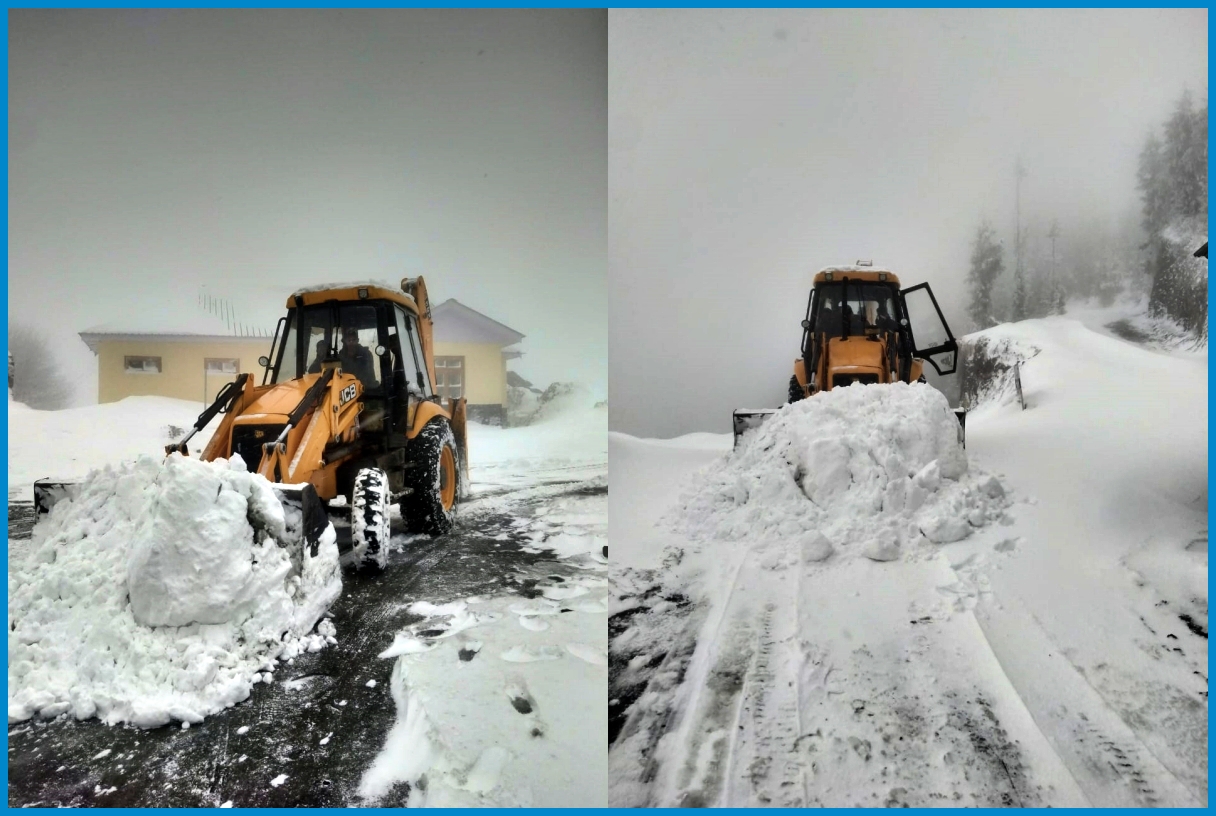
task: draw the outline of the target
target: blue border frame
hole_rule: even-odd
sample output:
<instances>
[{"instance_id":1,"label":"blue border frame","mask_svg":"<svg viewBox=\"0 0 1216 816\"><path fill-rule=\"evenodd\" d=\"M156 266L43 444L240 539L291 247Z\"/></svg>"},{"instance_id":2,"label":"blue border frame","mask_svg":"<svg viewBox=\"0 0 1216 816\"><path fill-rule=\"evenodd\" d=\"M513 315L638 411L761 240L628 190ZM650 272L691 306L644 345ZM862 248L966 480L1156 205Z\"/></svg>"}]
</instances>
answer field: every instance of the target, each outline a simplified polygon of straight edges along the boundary
<instances>
[{"instance_id":1,"label":"blue border frame","mask_svg":"<svg viewBox=\"0 0 1216 816\"><path fill-rule=\"evenodd\" d=\"M85 2L65 2L61 3L37 2L5 5L6 9L125 8L333 8L336 6L308 2L292 3L273 0L265 3L182 3L174 2L146 4ZM488 0L481 3L439 2L424 4L412 4L375 1L359 4L359 8L612 8L604 4L581 4L559 3L543 0L527 4L510 3L499 0ZM635 3L615 7L628 8L729 8L739 7L733 4L711 3L692 5L665 3ZM8 15L4 14L3 25L3 70L7 80ZM1129 3L1097 4L1079 3L1067 7L1079 8L1134 7ZM1209 358L1208 371L1209 425L1212 412L1212 379L1213 363ZM242 809L262 813L275 812L287 814L294 811L284 808ZM803 8L809 6L799 3L782 3L765 6L775 8ZM842 3L833 7L854 8L871 8L874 6L851 3ZM1207 8L1207 5L1179 4L1170 8ZM2 759L5 781L8 777L7 750ZM1210 516L1216 503L1209 491L1208 511ZM972 7L952 2L942 4L938 7ZM8 290L7 285L0 296L7 308ZM6 431L4 445L4 450L6 461L8 452L8 436ZM1209 286L1208 302L1210 315L1213 297ZM6 216L4 223L5 236L7 240L9 220ZM6 430L8 423L7 404L3 409ZM894 3L892 7L915 7L905 3ZM8 324L8 308L3 312L6 329ZM6 570L8 565L8 552L6 547L4 555ZM2 342L7 353L7 330ZM7 183L8 164L6 159L4 178ZM1208 449L1209 459L1213 443L1209 437ZM1212 159L1209 153L1209 179L1211 174ZM7 488L8 478L6 469L3 479ZM7 143L7 119L4 128ZM1212 26L1209 19L1209 41ZM8 203L6 198L5 212L7 216ZM609 809L624 812L620 808ZM1025 6L1003 6L1016 8ZM1209 741L1209 758L1211 753ZM335 811L339 809L324 808Z\"/></svg>"}]
</instances>

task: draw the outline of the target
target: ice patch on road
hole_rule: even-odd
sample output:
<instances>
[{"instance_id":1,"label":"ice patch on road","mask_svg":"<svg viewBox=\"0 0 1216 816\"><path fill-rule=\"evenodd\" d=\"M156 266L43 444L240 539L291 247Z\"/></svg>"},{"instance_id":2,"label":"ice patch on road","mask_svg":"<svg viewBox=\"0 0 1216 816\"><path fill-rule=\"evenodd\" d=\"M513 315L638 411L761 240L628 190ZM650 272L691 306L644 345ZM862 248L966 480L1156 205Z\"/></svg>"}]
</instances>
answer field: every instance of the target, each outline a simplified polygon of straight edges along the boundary
<instances>
[{"instance_id":1,"label":"ice patch on road","mask_svg":"<svg viewBox=\"0 0 1216 816\"><path fill-rule=\"evenodd\" d=\"M74 498L59 503L35 531L27 556L9 565L9 721L61 715L154 728L174 720L191 723L248 698L252 685L279 660L323 647L333 636L307 634L342 589L333 526L323 534L317 554L287 551L279 541L296 540L298 520L288 521L267 480L221 461L209 463L174 455L163 463L146 456L128 465L91 472Z\"/></svg>"}]
</instances>

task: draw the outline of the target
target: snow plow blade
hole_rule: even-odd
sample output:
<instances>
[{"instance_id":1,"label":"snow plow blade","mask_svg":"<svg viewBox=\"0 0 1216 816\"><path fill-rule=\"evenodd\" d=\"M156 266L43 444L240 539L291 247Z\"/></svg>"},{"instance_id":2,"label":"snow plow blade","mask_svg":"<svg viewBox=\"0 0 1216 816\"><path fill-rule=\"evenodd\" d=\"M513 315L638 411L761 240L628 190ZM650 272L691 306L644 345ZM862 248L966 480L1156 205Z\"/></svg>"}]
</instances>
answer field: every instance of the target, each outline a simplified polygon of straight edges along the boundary
<instances>
[{"instance_id":1,"label":"snow plow blade","mask_svg":"<svg viewBox=\"0 0 1216 816\"><path fill-rule=\"evenodd\" d=\"M34 488L35 523L50 512L54 505L66 498L73 498L80 485L80 481L46 478L35 481Z\"/></svg>"},{"instance_id":2,"label":"snow plow blade","mask_svg":"<svg viewBox=\"0 0 1216 816\"><path fill-rule=\"evenodd\" d=\"M733 414L733 428L734 442L733 447L737 449L742 436L748 431L758 427L779 409L736 409Z\"/></svg>"},{"instance_id":3,"label":"snow plow blade","mask_svg":"<svg viewBox=\"0 0 1216 816\"><path fill-rule=\"evenodd\" d=\"M780 409L736 409L733 414L733 448L737 449L741 439L747 431L757 428ZM966 410L962 408L952 409L959 423L959 440L965 449L965 434Z\"/></svg>"}]
</instances>

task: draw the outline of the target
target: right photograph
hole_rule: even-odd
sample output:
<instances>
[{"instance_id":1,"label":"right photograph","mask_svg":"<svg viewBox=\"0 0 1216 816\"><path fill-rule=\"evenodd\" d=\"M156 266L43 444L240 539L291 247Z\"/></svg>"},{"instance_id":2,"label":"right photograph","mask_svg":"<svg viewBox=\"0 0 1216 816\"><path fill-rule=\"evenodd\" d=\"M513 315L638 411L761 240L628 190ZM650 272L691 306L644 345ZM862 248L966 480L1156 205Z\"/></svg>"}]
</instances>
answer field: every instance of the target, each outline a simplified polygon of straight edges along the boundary
<instances>
[{"instance_id":1,"label":"right photograph","mask_svg":"<svg viewBox=\"0 0 1216 816\"><path fill-rule=\"evenodd\" d=\"M1207 9L799 10L613 10L609 11L609 577L608 804L620 807L1206 807L1208 800L1208 526Z\"/></svg>"}]
</instances>

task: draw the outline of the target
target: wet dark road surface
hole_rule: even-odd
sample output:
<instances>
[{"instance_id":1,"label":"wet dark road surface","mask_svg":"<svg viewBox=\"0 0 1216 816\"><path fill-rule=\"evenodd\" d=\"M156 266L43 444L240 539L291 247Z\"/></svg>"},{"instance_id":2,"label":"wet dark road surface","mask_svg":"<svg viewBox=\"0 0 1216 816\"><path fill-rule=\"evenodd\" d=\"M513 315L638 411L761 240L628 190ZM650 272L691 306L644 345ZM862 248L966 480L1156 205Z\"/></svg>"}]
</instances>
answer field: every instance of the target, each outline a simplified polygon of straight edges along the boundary
<instances>
[{"instance_id":1,"label":"wet dark road surface","mask_svg":"<svg viewBox=\"0 0 1216 816\"><path fill-rule=\"evenodd\" d=\"M356 794L362 774L380 751L396 716L388 682L394 661L377 658L399 629L419 619L406 610L415 601L444 602L472 595L515 593L532 598L538 578L571 573L571 568L547 552L523 552L536 544L519 537L517 519L528 518L551 499L607 493L603 477L585 481L554 478L480 495L462 509L455 531L438 539L404 537L394 526L394 551L383 573L345 571L343 594L330 610L339 643L278 665L272 683L254 685L250 699L183 731L178 724L150 730L67 719L22 722L9 727L9 806L203 807L232 802L234 807L343 806L361 804ZM28 538L32 524L32 506L10 504L10 539ZM375 805L387 807L405 804L409 786L403 785Z\"/></svg>"}]
</instances>

